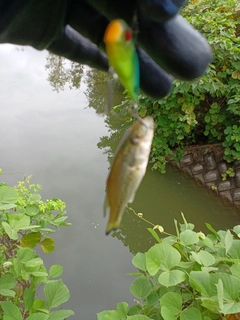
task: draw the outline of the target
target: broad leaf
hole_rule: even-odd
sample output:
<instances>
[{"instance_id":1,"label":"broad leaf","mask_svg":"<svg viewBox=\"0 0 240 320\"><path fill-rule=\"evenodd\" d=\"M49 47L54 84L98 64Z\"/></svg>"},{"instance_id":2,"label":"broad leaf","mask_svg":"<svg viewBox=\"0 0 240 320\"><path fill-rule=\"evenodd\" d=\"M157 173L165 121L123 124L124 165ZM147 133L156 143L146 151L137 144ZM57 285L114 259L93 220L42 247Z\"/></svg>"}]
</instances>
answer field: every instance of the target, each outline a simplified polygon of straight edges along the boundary
<instances>
[{"instance_id":1,"label":"broad leaf","mask_svg":"<svg viewBox=\"0 0 240 320\"><path fill-rule=\"evenodd\" d=\"M169 310L166 306L162 306L161 309L161 314L164 320L176 320L175 316L174 315L171 311L172 310Z\"/></svg>"},{"instance_id":2,"label":"broad leaf","mask_svg":"<svg viewBox=\"0 0 240 320\"><path fill-rule=\"evenodd\" d=\"M4 313L4 320L22 320L22 315L19 309L16 305L11 302L8 302L5 301L1 302L1 308L3 309Z\"/></svg>"},{"instance_id":3,"label":"broad leaf","mask_svg":"<svg viewBox=\"0 0 240 320\"><path fill-rule=\"evenodd\" d=\"M38 230L38 232L33 232L26 234L21 238L20 243L22 247L34 248L41 240L41 234Z\"/></svg>"},{"instance_id":4,"label":"broad leaf","mask_svg":"<svg viewBox=\"0 0 240 320\"><path fill-rule=\"evenodd\" d=\"M35 291L34 289L30 287L31 288L25 288L24 293L23 300L24 298L24 307L26 311L30 311L31 307L32 308L35 295Z\"/></svg>"},{"instance_id":5,"label":"broad leaf","mask_svg":"<svg viewBox=\"0 0 240 320\"><path fill-rule=\"evenodd\" d=\"M56 310L58 311L54 311L50 313L48 320L63 320L72 315L74 315L74 312L71 310Z\"/></svg>"},{"instance_id":6,"label":"broad leaf","mask_svg":"<svg viewBox=\"0 0 240 320\"><path fill-rule=\"evenodd\" d=\"M26 320L47 320L49 319L49 315L44 313L35 313L26 318Z\"/></svg>"},{"instance_id":7,"label":"broad leaf","mask_svg":"<svg viewBox=\"0 0 240 320\"><path fill-rule=\"evenodd\" d=\"M9 237L10 239L14 240L18 240L18 234L8 223L4 222L2 222L2 225L5 231Z\"/></svg>"},{"instance_id":8,"label":"broad leaf","mask_svg":"<svg viewBox=\"0 0 240 320\"><path fill-rule=\"evenodd\" d=\"M26 267L34 267L38 266L43 265L43 260L40 258L36 258L29 260L25 262L24 263Z\"/></svg>"},{"instance_id":9,"label":"broad leaf","mask_svg":"<svg viewBox=\"0 0 240 320\"><path fill-rule=\"evenodd\" d=\"M137 268L143 271L146 271L146 255L143 253L138 252L133 258L132 260L132 264Z\"/></svg>"},{"instance_id":10,"label":"broad leaf","mask_svg":"<svg viewBox=\"0 0 240 320\"><path fill-rule=\"evenodd\" d=\"M161 244L157 244L150 248L146 254L146 262L147 270L152 276L156 274L160 269L165 270L169 270L176 266L180 261L181 260L181 256L179 252L174 248L170 245L166 243L159 243Z\"/></svg>"},{"instance_id":11,"label":"broad leaf","mask_svg":"<svg viewBox=\"0 0 240 320\"><path fill-rule=\"evenodd\" d=\"M200 320L202 319L200 311L197 308L191 307L184 309L182 313L180 315L180 320Z\"/></svg>"},{"instance_id":12,"label":"broad leaf","mask_svg":"<svg viewBox=\"0 0 240 320\"><path fill-rule=\"evenodd\" d=\"M55 247L55 243L53 239L51 238L46 238L40 243L42 250L46 253L50 253L54 251Z\"/></svg>"},{"instance_id":13,"label":"broad leaf","mask_svg":"<svg viewBox=\"0 0 240 320\"><path fill-rule=\"evenodd\" d=\"M143 276L138 278L131 284L130 289L131 293L136 297L141 299L142 298L146 297L151 291L152 287L151 283L148 279Z\"/></svg>"},{"instance_id":14,"label":"broad leaf","mask_svg":"<svg viewBox=\"0 0 240 320\"><path fill-rule=\"evenodd\" d=\"M189 278L190 284L204 296L210 297L213 293L213 289L215 289L210 283L210 277L208 273L201 271L192 271Z\"/></svg>"},{"instance_id":15,"label":"broad leaf","mask_svg":"<svg viewBox=\"0 0 240 320\"><path fill-rule=\"evenodd\" d=\"M30 217L27 216L23 214L8 214L9 225L14 229L16 230L16 231L25 229L26 226L27 228L30 224Z\"/></svg>"},{"instance_id":16,"label":"broad leaf","mask_svg":"<svg viewBox=\"0 0 240 320\"><path fill-rule=\"evenodd\" d=\"M18 196L17 198L17 193L15 189L11 187L7 186L0 186L0 210L4 210L13 208L17 205L14 204L17 202Z\"/></svg>"},{"instance_id":17,"label":"broad leaf","mask_svg":"<svg viewBox=\"0 0 240 320\"><path fill-rule=\"evenodd\" d=\"M49 308L53 308L57 307L65 302L69 299L70 295L69 291L67 287L62 281L63 280L57 280L49 283L44 287L44 292L46 299L47 304Z\"/></svg>"},{"instance_id":18,"label":"broad leaf","mask_svg":"<svg viewBox=\"0 0 240 320\"><path fill-rule=\"evenodd\" d=\"M3 275L0 279L0 289L11 289L15 286L17 282L13 277L14 276L8 275Z\"/></svg>"},{"instance_id":19,"label":"broad leaf","mask_svg":"<svg viewBox=\"0 0 240 320\"><path fill-rule=\"evenodd\" d=\"M63 267L61 265L55 264L56 265L52 265L49 270L49 274L50 278L55 278L61 275L63 271Z\"/></svg>"},{"instance_id":20,"label":"broad leaf","mask_svg":"<svg viewBox=\"0 0 240 320\"><path fill-rule=\"evenodd\" d=\"M174 286L184 281L187 277L185 273L183 271L179 270L169 270L171 271L166 271L161 273L158 279L159 283L164 286L167 287Z\"/></svg>"},{"instance_id":21,"label":"broad leaf","mask_svg":"<svg viewBox=\"0 0 240 320\"><path fill-rule=\"evenodd\" d=\"M182 299L181 295L175 292L166 292L168 293L164 294L160 300L161 307L164 306L168 308L171 312L172 314L176 316L177 315L181 312L182 308Z\"/></svg>"},{"instance_id":22,"label":"broad leaf","mask_svg":"<svg viewBox=\"0 0 240 320\"><path fill-rule=\"evenodd\" d=\"M180 239L181 243L185 245L186 246L192 245L197 243L199 240L197 233L191 230L187 229L180 233Z\"/></svg>"},{"instance_id":23,"label":"broad leaf","mask_svg":"<svg viewBox=\"0 0 240 320\"><path fill-rule=\"evenodd\" d=\"M132 316L127 316L127 320L150 320L152 319L144 315L134 315Z\"/></svg>"}]
</instances>

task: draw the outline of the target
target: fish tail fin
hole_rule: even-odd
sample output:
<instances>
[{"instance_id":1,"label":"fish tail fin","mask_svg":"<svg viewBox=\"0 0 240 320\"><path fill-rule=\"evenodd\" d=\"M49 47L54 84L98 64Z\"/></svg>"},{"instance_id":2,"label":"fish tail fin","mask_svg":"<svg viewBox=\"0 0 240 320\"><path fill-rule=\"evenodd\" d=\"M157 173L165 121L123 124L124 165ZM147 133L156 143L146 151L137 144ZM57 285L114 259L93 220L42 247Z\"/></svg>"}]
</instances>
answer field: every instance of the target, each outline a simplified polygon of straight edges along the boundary
<instances>
[{"instance_id":1,"label":"fish tail fin","mask_svg":"<svg viewBox=\"0 0 240 320\"><path fill-rule=\"evenodd\" d=\"M121 220L120 219L116 219L118 220L112 222L110 221L108 222L106 230L106 235L109 235L111 231L118 229L120 225Z\"/></svg>"}]
</instances>

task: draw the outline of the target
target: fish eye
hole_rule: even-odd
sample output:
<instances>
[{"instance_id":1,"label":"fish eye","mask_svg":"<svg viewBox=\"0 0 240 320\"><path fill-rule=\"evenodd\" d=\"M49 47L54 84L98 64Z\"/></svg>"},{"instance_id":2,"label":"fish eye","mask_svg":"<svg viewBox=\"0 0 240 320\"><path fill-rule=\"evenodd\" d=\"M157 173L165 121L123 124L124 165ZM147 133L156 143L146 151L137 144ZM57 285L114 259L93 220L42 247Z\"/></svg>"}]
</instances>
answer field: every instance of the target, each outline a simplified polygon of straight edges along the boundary
<instances>
[{"instance_id":1,"label":"fish eye","mask_svg":"<svg viewBox=\"0 0 240 320\"><path fill-rule=\"evenodd\" d=\"M132 38L132 34L131 30L127 29L125 32L125 39L126 41L130 41Z\"/></svg>"}]
</instances>

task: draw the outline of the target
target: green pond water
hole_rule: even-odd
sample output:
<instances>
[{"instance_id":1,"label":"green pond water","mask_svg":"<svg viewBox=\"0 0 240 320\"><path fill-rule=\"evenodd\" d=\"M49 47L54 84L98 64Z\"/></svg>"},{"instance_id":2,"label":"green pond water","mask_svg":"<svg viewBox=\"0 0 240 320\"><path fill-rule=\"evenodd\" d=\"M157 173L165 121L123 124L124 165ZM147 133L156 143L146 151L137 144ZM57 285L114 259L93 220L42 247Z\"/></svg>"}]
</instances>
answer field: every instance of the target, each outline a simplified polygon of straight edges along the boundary
<instances>
[{"instance_id":1,"label":"green pond water","mask_svg":"<svg viewBox=\"0 0 240 320\"><path fill-rule=\"evenodd\" d=\"M110 119L97 114L103 110L108 90L104 76L89 69L70 65L67 61L61 61L64 72L57 69L57 61L51 60L46 51L38 52L30 48L24 50L8 45L0 45L0 157L0 166L4 172L22 171L27 175L32 175L32 182L42 184L42 194L44 198L58 197L67 203L68 220L73 226L63 228L54 235L56 246L55 253L48 255L41 254L48 268L53 264L61 264L64 268L63 279L70 290L71 298L63 307L74 310L75 316L70 319L96 319L96 313L106 309L114 308L117 302L126 301L132 305L134 299L129 292L129 287L133 279L126 273L135 271L131 261L134 253L147 250L154 242L146 228L150 226L128 210L124 215L121 228L110 236L105 236L107 218L103 218L103 204L105 193L105 184L110 166L109 162L120 138L117 132L123 125L122 120L114 117ZM195 224L196 230L206 232L205 222L210 222L215 229L226 229L240 223L240 213L230 205L223 204L220 199L185 175L170 167L164 175L149 168L132 205L134 211L143 213L145 218L154 223L162 225L167 232L174 232L174 218L181 222L181 211L187 220ZM13 183L23 177L14 175L8 176L2 175L0 179ZM122 97L116 93L113 103L121 101ZM73 77L70 72L71 68L79 68Z\"/></svg>"}]
</instances>

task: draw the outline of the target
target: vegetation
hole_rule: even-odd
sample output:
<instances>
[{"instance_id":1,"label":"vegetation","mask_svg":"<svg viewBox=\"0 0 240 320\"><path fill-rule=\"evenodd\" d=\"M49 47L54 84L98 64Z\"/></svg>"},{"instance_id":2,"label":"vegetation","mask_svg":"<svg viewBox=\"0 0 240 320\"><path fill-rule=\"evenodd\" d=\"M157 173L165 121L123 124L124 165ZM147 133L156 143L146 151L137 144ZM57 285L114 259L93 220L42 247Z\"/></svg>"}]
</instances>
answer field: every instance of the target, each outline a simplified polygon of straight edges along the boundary
<instances>
[{"instance_id":1,"label":"vegetation","mask_svg":"<svg viewBox=\"0 0 240 320\"><path fill-rule=\"evenodd\" d=\"M129 288L136 300L136 304L131 307L125 302L118 303L116 310L106 310L98 313L98 320L179 320L208 320L215 319L238 320L240 315L240 262L240 226L236 226L230 231L215 231L210 224L205 224L211 233L206 235L201 232L195 232L193 224L187 222L182 214L184 223L179 225L175 220L176 235L168 235L159 224L148 229L157 243L150 248L146 253L137 253L131 262L140 271L129 274L137 277ZM161 239L157 231L168 236ZM139 218L143 218L141 213Z\"/></svg>"},{"instance_id":2,"label":"vegetation","mask_svg":"<svg viewBox=\"0 0 240 320\"><path fill-rule=\"evenodd\" d=\"M177 150L177 160L181 157L183 149L190 145L222 142L224 149L224 159L229 162L240 159L240 88L239 84L240 76L240 7L237 0L218 0L214 1L202 0L189 0L187 5L183 8L182 13L194 27L203 33L212 47L214 56L213 62L203 77L191 82L175 81L171 94L163 100L154 101L142 95L139 100L141 117L149 114L154 117L156 127L151 160L155 169L165 172L166 155L174 156L173 149ZM124 105L129 102L125 101Z\"/></svg>"},{"instance_id":3,"label":"vegetation","mask_svg":"<svg viewBox=\"0 0 240 320\"><path fill-rule=\"evenodd\" d=\"M63 320L75 313L70 310L66 310L62 309L62 304L68 300L70 295L68 289L61 279L56 279L61 275L63 270L62 266L55 264L47 271L43 261L35 251L35 246L40 245L44 253L50 253L54 251L55 244L53 239L48 235L63 226L71 225L65 222L67 218L65 210L65 203L58 199L51 199L43 201L39 192L41 186L37 184L30 184L30 176L23 181L19 181L15 187L11 187L4 183L0 183L0 216L1 220L0 233L0 319L7 320ZM44 298L37 298L37 291L40 286L43 286Z\"/></svg>"}]
</instances>

